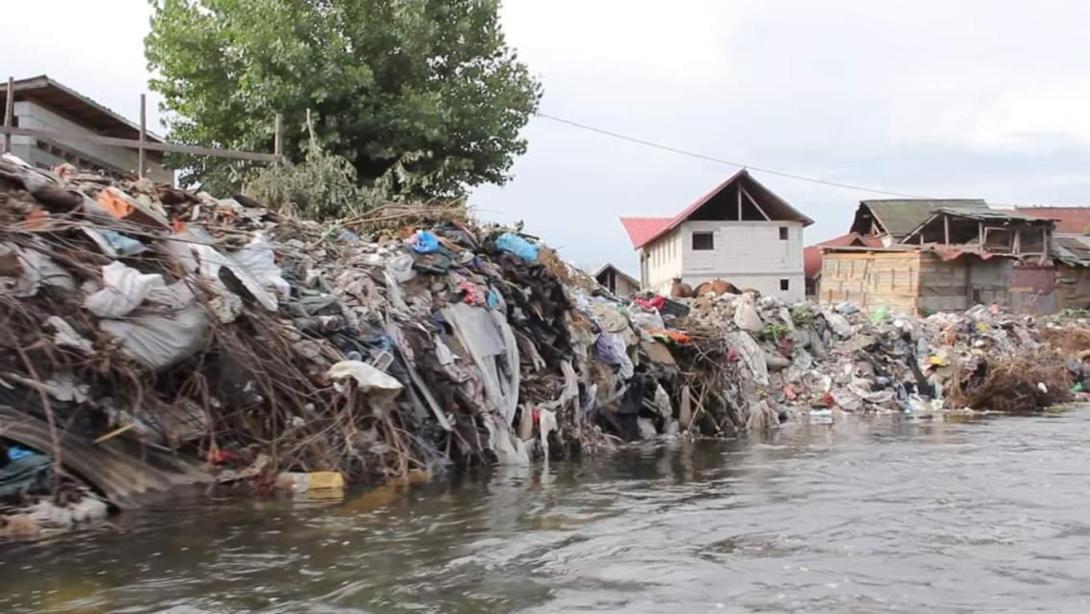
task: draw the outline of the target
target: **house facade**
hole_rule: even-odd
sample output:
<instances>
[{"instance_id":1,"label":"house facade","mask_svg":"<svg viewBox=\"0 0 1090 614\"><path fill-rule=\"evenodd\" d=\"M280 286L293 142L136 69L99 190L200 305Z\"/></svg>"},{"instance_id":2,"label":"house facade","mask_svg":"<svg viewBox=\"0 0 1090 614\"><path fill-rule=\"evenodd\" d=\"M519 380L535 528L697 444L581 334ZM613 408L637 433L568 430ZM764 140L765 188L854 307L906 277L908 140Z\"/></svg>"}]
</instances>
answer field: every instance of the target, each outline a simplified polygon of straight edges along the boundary
<instances>
[{"instance_id":1,"label":"house facade","mask_svg":"<svg viewBox=\"0 0 1090 614\"><path fill-rule=\"evenodd\" d=\"M131 139L139 139L139 126L126 118L44 75L14 82L13 123L15 127L47 131L62 135L95 135ZM46 169L68 162L82 169L94 170L114 175L136 175L138 165L138 151L130 149L97 144L64 137L49 138L14 135L11 140L11 153L35 167ZM147 176L156 182L173 184L173 172L162 165L162 153L149 151L146 158ZM0 110L6 103L6 88L0 87ZM146 137L149 142L161 143L162 139L150 134Z\"/></svg>"},{"instance_id":2,"label":"house facade","mask_svg":"<svg viewBox=\"0 0 1090 614\"><path fill-rule=\"evenodd\" d=\"M676 278L694 287L703 282L722 279L744 289L751 288L787 301L802 300L805 295L803 264L803 229L814 222L750 176L747 170L741 170L674 217L640 218L626 217L621 220L637 252L642 288L667 294Z\"/></svg>"}]
</instances>

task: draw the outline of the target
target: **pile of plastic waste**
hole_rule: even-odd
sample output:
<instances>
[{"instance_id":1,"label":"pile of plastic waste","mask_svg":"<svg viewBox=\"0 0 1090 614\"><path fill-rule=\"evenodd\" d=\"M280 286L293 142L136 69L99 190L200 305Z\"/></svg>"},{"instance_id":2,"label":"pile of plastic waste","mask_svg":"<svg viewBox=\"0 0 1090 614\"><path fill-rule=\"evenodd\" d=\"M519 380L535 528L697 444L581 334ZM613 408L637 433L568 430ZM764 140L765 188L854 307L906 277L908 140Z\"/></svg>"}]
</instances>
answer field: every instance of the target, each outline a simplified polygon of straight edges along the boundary
<instances>
[{"instance_id":1,"label":"pile of plastic waste","mask_svg":"<svg viewBox=\"0 0 1090 614\"><path fill-rule=\"evenodd\" d=\"M390 205L339 223L319 224L276 214L242 195L223 199L144 181L118 181L65 166L48 173L5 155L0 165L0 438L53 459L45 468L81 476L116 507L138 506L149 494L209 483L247 484L259 493L316 484L405 479L452 465L529 463L532 458L561 458L621 442L686 431L708 434L736 433L750 423L750 406L737 383L743 378L725 343L699 346L663 319L676 320L688 309L661 297L630 303L614 297L535 238L512 228L481 226L469 220L463 207ZM24 482L22 495L47 493L48 475Z\"/></svg>"},{"instance_id":2,"label":"pile of plastic waste","mask_svg":"<svg viewBox=\"0 0 1090 614\"><path fill-rule=\"evenodd\" d=\"M835 411L920 414L963 409L1007 411L1034 411L1071 400L1082 377L1081 366L1075 366L1044 337L1034 318L1009 314L996 307L979 305L963 313L939 313L927 317L893 314L883 308L867 313L850 304L823 307L807 301L790 306L776 299L745 294L712 296L689 299L693 315L683 324L691 334L701 329L707 337L727 336L757 381L756 394L765 396L783 419L802 416L829 420Z\"/></svg>"},{"instance_id":3,"label":"pile of plastic waste","mask_svg":"<svg viewBox=\"0 0 1090 614\"><path fill-rule=\"evenodd\" d=\"M65 166L48 173L5 155L0 170L0 445L47 458L16 464L0 502L28 506L48 499L77 519L75 496L57 504L58 486L75 474L115 508L140 506L151 494L210 484L244 486L258 493L343 487L346 482L411 480L451 465L526 464L535 458L564 458L623 442L676 434L724 436L838 410L918 413L987 402L1004 360L1042 350L1033 322L980 307L962 315L942 314L922 319L782 302L749 294L708 295L677 301L654 295L621 301L521 229L476 224L461 205L389 205L341 222L320 224L281 215L242 195L222 199L149 182L114 180ZM1030 383L1033 407L1064 400L1069 387L1039 378ZM1004 393L1026 405L1023 381ZM1032 377L1053 364L1043 357Z\"/></svg>"}]
</instances>

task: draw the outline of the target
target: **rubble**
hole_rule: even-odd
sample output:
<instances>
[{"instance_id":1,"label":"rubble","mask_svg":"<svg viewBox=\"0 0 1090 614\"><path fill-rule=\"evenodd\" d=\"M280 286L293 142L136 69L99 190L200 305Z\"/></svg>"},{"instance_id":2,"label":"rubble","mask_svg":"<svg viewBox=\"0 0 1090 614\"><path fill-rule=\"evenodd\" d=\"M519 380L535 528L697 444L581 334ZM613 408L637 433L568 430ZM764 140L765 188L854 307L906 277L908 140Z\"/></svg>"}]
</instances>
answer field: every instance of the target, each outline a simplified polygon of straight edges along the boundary
<instances>
[{"instance_id":1,"label":"rubble","mask_svg":"<svg viewBox=\"0 0 1090 614\"><path fill-rule=\"evenodd\" d=\"M841 306L791 305L719 282L695 296L617 298L533 237L515 229L475 224L461 205L390 205L338 223L318 224L278 214L243 196L228 198L74 172L48 173L6 155L0 162L0 437L53 457L52 471L83 477L115 507L135 507L147 496L194 484L248 484L257 492L300 489L317 475L339 482L406 481L454 465L527 464L535 458L561 459L625 442L667 435L721 436L774 427L787 420L828 421L835 411L918 414L960 407L1025 410L1069 400L1076 378L1061 355L1042 342L1034 321L983 307L920 319ZM37 482L19 495L50 492ZM1032 370L1015 361L1032 356Z\"/></svg>"}]
</instances>

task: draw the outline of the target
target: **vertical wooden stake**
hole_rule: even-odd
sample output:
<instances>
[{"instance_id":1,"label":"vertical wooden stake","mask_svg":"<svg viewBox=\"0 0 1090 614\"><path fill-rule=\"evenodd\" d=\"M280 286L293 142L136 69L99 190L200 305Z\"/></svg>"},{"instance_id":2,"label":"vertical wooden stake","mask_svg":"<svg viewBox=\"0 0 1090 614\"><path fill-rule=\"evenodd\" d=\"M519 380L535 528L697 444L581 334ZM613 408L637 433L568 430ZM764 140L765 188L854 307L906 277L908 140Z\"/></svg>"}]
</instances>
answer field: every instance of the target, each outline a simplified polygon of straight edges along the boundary
<instances>
[{"instance_id":1,"label":"vertical wooden stake","mask_svg":"<svg viewBox=\"0 0 1090 614\"><path fill-rule=\"evenodd\" d=\"M3 153L10 153L11 149L11 134L6 130L11 128L13 123L14 87L14 78L9 76L7 84L4 117L4 125L5 131L4 136Z\"/></svg>"},{"instance_id":2,"label":"vertical wooden stake","mask_svg":"<svg viewBox=\"0 0 1090 614\"><path fill-rule=\"evenodd\" d=\"M274 153L277 157L277 164L281 164L283 160L283 116L281 113L277 113L275 117L274 130Z\"/></svg>"},{"instance_id":3,"label":"vertical wooden stake","mask_svg":"<svg viewBox=\"0 0 1090 614\"><path fill-rule=\"evenodd\" d=\"M140 96L140 123L139 140L140 144L138 150L138 178L144 178L146 175L146 152L144 146L146 142L146 95L142 93Z\"/></svg>"}]
</instances>

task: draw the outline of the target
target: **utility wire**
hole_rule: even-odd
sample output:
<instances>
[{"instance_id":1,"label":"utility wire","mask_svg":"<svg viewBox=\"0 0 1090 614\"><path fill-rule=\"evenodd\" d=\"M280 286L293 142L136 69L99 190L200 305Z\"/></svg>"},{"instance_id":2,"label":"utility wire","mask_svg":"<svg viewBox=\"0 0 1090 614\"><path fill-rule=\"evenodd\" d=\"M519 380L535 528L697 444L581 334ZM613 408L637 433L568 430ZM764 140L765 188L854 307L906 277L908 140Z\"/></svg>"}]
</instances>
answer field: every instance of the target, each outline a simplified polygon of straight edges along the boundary
<instances>
[{"instance_id":1,"label":"utility wire","mask_svg":"<svg viewBox=\"0 0 1090 614\"><path fill-rule=\"evenodd\" d=\"M719 158L625 135L541 112L536 112L537 116L557 122L617 139L693 158L735 167L742 168L791 179L835 187L886 195L917 199L925 199L929 197L897 192L826 180L742 163Z\"/></svg>"}]
</instances>

